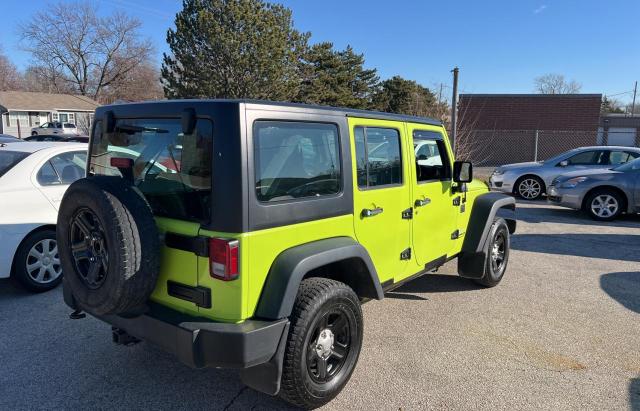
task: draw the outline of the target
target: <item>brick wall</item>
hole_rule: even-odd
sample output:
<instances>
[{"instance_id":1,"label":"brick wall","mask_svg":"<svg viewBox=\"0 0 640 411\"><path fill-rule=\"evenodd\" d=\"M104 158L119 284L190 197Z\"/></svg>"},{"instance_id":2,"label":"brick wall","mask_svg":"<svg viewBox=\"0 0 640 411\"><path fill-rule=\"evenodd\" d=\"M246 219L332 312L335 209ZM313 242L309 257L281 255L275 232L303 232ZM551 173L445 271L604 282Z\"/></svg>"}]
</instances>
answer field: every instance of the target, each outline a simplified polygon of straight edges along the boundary
<instances>
[{"instance_id":1,"label":"brick wall","mask_svg":"<svg viewBox=\"0 0 640 411\"><path fill-rule=\"evenodd\" d=\"M461 94L460 98L459 113L459 128L471 128L477 130L556 130L579 131L597 131L600 113L601 94L549 95L534 94L530 95L472 94Z\"/></svg>"}]
</instances>

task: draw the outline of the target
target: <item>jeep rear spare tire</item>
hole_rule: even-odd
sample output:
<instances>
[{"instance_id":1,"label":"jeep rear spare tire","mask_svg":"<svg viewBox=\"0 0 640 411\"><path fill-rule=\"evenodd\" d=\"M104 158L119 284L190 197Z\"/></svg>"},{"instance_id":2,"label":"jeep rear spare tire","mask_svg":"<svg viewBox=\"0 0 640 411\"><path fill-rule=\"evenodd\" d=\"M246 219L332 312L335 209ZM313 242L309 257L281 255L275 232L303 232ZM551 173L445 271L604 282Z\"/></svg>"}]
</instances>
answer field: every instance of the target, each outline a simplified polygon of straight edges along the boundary
<instances>
[{"instance_id":1,"label":"jeep rear spare tire","mask_svg":"<svg viewBox=\"0 0 640 411\"><path fill-rule=\"evenodd\" d=\"M57 226L58 249L64 276L65 287L69 287L78 307L97 315L117 314L137 312L143 307L155 287L159 270L160 248L158 234L152 212L143 197L124 178L108 176L92 176L75 181L65 193L60 207Z\"/></svg>"}]
</instances>

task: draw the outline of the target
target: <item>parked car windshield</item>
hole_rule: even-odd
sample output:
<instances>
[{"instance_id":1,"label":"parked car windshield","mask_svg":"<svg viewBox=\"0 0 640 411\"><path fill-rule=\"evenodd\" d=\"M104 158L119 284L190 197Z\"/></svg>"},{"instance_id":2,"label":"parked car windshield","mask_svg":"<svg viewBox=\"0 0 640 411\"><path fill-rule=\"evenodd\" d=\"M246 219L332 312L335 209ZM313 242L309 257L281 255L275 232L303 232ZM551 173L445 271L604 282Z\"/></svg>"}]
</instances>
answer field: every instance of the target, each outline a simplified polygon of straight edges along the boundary
<instances>
[{"instance_id":1,"label":"parked car windshield","mask_svg":"<svg viewBox=\"0 0 640 411\"><path fill-rule=\"evenodd\" d=\"M4 151L0 151L0 178L13 167L30 154L30 153L26 152Z\"/></svg>"},{"instance_id":2,"label":"parked car windshield","mask_svg":"<svg viewBox=\"0 0 640 411\"><path fill-rule=\"evenodd\" d=\"M197 121L196 128L192 134L183 134L180 119L123 119L116 122L114 131L103 135L100 122L96 123L94 135L91 144L89 174L121 176L131 180L145 196L155 215L205 222L209 220L211 205L212 127L211 121L201 119Z\"/></svg>"},{"instance_id":3,"label":"parked car windshield","mask_svg":"<svg viewBox=\"0 0 640 411\"><path fill-rule=\"evenodd\" d=\"M635 160L614 168L611 170L619 171L623 172L636 171L640 170L640 158Z\"/></svg>"}]
</instances>

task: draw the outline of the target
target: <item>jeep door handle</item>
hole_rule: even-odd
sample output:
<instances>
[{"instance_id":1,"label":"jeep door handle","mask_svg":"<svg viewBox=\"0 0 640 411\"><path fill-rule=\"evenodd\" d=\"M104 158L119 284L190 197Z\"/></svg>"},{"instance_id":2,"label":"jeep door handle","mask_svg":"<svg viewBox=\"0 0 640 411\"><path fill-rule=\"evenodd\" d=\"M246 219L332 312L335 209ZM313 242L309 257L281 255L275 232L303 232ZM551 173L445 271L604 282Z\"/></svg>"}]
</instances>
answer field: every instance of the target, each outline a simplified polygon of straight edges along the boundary
<instances>
[{"instance_id":1,"label":"jeep door handle","mask_svg":"<svg viewBox=\"0 0 640 411\"><path fill-rule=\"evenodd\" d=\"M364 217L371 217L382 213L383 212L383 208L377 207L378 208L370 209L363 209L361 213L361 216Z\"/></svg>"},{"instance_id":2,"label":"jeep door handle","mask_svg":"<svg viewBox=\"0 0 640 411\"><path fill-rule=\"evenodd\" d=\"M422 199L417 199L414 204L415 208L425 206L431 203L431 201L429 198L426 198Z\"/></svg>"}]
</instances>

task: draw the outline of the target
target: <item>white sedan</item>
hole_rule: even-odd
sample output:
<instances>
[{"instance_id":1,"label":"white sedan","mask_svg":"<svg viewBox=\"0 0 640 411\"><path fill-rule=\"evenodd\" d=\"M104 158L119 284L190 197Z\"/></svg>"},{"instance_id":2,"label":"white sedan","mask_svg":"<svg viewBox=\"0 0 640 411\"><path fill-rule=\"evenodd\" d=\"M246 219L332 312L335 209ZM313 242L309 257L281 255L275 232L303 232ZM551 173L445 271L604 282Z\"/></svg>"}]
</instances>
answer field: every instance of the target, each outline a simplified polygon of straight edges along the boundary
<instances>
[{"instance_id":1,"label":"white sedan","mask_svg":"<svg viewBox=\"0 0 640 411\"><path fill-rule=\"evenodd\" d=\"M57 220L58 208L64 193L70 184L85 175L87 144L75 143L0 143L0 278L13 277L28 289L36 292L50 290L60 283L62 273L58 257L55 226Z\"/></svg>"}]
</instances>

